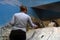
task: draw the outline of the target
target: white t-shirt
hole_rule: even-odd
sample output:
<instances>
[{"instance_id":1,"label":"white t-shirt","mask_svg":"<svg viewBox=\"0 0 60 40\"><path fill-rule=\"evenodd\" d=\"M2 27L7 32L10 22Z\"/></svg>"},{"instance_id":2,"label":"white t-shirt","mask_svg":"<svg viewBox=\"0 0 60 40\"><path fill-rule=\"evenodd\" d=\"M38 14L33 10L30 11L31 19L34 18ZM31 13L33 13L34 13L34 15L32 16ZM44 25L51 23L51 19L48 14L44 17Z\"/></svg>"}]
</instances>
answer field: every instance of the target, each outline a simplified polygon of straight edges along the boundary
<instances>
[{"instance_id":1,"label":"white t-shirt","mask_svg":"<svg viewBox=\"0 0 60 40\"><path fill-rule=\"evenodd\" d=\"M24 13L25 12L21 12L19 13L15 13L15 14L12 19L10 23L12 24L16 24L15 25L13 28L13 30L20 29L26 32L26 27L28 22L32 27L35 27L37 25L33 24L33 23L30 16Z\"/></svg>"}]
</instances>

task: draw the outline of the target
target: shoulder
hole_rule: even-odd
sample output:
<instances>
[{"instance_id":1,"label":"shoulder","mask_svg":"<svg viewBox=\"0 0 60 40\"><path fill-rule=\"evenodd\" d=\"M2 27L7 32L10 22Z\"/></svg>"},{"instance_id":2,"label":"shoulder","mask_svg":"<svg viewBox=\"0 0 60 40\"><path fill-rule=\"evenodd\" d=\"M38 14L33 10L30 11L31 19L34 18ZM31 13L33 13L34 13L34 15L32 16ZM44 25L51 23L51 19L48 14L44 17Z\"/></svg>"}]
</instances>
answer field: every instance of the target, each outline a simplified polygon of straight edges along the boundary
<instances>
[{"instance_id":1,"label":"shoulder","mask_svg":"<svg viewBox=\"0 0 60 40\"><path fill-rule=\"evenodd\" d=\"M13 15L17 15L21 13L16 13Z\"/></svg>"},{"instance_id":2,"label":"shoulder","mask_svg":"<svg viewBox=\"0 0 60 40\"><path fill-rule=\"evenodd\" d=\"M30 16L29 15L24 13L23 15L29 18Z\"/></svg>"},{"instance_id":3,"label":"shoulder","mask_svg":"<svg viewBox=\"0 0 60 40\"><path fill-rule=\"evenodd\" d=\"M27 14L24 14L29 17L31 17Z\"/></svg>"},{"instance_id":4,"label":"shoulder","mask_svg":"<svg viewBox=\"0 0 60 40\"><path fill-rule=\"evenodd\" d=\"M22 13L15 13L14 16L22 15Z\"/></svg>"},{"instance_id":5,"label":"shoulder","mask_svg":"<svg viewBox=\"0 0 60 40\"><path fill-rule=\"evenodd\" d=\"M30 16L26 14L28 18L32 18Z\"/></svg>"}]
</instances>

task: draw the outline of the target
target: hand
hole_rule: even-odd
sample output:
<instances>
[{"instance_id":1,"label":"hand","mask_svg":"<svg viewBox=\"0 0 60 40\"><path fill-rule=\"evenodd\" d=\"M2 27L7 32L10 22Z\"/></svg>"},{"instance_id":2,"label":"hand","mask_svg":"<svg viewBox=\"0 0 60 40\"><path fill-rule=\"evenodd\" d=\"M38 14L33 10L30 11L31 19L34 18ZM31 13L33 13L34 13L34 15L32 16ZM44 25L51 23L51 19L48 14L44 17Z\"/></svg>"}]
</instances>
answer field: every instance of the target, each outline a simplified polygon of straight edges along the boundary
<instances>
[{"instance_id":1,"label":"hand","mask_svg":"<svg viewBox=\"0 0 60 40\"><path fill-rule=\"evenodd\" d=\"M39 28L38 27L37 24L34 28L35 29Z\"/></svg>"}]
</instances>

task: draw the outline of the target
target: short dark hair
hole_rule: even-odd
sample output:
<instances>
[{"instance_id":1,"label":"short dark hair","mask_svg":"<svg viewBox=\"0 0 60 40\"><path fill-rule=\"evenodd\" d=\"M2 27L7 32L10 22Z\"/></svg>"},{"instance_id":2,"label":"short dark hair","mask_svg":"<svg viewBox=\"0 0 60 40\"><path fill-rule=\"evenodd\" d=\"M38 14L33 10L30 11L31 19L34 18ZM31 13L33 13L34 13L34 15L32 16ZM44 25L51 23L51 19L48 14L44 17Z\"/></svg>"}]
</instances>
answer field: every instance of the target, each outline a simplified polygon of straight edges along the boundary
<instances>
[{"instance_id":1,"label":"short dark hair","mask_svg":"<svg viewBox=\"0 0 60 40\"><path fill-rule=\"evenodd\" d=\"M50 20L55 23L56 27L60 26L59 25L55 20Z\"/></svg>"},{"instance_id":2,"label":"short dark hair","mask_svg":"<svg viewBox=\"0 0 60 40\"><path fill-rule=\"evenodd\" d=\"M25 6L20 6L20 11L22 11L26 10L27 12L27 7Z\"/></svg>"}]
</instances>

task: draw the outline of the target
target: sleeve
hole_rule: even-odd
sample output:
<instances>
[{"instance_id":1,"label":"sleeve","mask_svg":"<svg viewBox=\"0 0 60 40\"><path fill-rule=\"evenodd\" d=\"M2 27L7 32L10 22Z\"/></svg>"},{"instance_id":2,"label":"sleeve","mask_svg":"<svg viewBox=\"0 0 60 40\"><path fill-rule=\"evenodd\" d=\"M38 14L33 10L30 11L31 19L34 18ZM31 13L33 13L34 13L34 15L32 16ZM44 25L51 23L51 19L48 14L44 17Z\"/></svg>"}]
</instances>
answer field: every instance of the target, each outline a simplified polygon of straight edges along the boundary
<instances>
[{"instance_id":1,"label":"sleeve","mask_svg":"<svg viewBox=\"0 0 60 40\"><path fill-rule=\"evenodd\" d=\"M16 20L16 19L15 15L14 15L11 20L10 23L12 25L14 25Z\"/></svg>"},{"instance_id":2,"label":"sleeve","mask_svg":"<svg viewBox=\"0 0 60 40\"><path fill-rule=\"evenodd\" d=\"M36 25L32 22L30 15L28 19L29 24L33 27L34 27L38 26Z\"/></svg>"}]
</instances>

